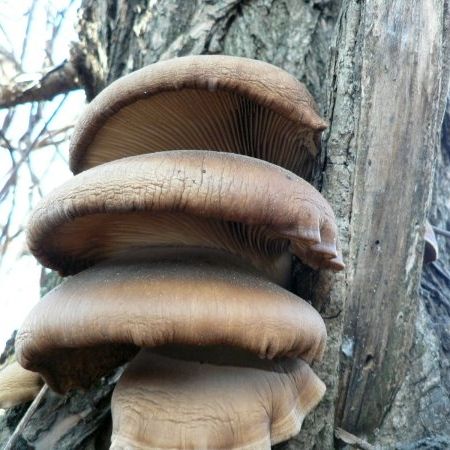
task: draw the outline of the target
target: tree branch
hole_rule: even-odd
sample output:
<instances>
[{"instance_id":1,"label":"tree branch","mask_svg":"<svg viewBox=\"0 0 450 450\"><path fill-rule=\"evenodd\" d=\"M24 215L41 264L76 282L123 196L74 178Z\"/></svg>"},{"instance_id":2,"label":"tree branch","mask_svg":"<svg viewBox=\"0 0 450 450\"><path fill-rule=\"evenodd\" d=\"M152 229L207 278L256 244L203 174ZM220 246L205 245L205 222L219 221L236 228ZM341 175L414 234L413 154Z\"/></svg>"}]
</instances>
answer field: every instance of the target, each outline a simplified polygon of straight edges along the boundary
<instances>
[{"instance_id":1,"label":"tree branch","mask_svg":"<svg viewBox=\"0 0 450 450\"><path fill-rule=\"evenodd\" d=\"M0 109L12 107L16 105L32 101L37 101L50 100L56 96L76 89L80 89L81 85L76 72L71 62L66 60L57 66L51 68L44 73L33 79L25 81L13 81L9 84L0 85Z\"/></svg>"}]
</instances>

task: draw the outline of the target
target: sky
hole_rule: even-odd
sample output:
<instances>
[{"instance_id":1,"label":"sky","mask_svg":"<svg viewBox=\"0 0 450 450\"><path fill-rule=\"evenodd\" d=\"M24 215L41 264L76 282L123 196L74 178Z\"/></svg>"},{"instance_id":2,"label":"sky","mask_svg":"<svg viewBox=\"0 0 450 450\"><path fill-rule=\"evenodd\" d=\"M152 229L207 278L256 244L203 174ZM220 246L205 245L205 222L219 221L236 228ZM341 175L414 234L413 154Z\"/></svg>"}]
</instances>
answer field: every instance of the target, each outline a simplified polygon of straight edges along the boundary
<instances>
[{"instance_id":1,"label":"sky","mask_svg":"<svg viewBox=\"0 0 450 450\"><path fill-rule=\"evenodd\" d=\"M21 324L29 311L39 299L39 284L41 267L32 256L25 254L25 237L23 233L11 246L0 263L0 354L6 341ZM54 152L47 148L38 149L32 152L31 164L34 171L41 181L43 196L72 176L67 164L67 142L61 146L61 152L55 156ZM31 0L0 0L0 23L4 32L0 36L0 46L20 54L27 23L26 13L30 5ZM71 0L37 0L30 32L32 38L26 53L24 68L27 73L37 72L42 66L45 44L48 34L46 27L46 8L50 6L59 9L64 8ZM57 64L68 58L70 43L78 38L74 27L79 0L75 0L69 9L63 24L53 52L53 60ZM30 189L31 179L25 169L18 173L19 181L17 201L12 227L18 228L27 221L29 213L28 206L30 197L34 205L39 199L40 195ZM80 90L69 95L49 128L56 129L75 122L78 113L84 106L84 95ZM24 131L23 127L28 125L28 114L30 105L17 107L17 113L8 133L8 139L13 143ZM10 169L10 158L5 148L0 146L0 181L2 186ZM63 96L59 96L45 106L43 117L44 123L61 101ZM4 224L11 204L7 202L0 205L0 226ZM7 112L0 109L0 124Z\"/></svg>"}]
</instances>

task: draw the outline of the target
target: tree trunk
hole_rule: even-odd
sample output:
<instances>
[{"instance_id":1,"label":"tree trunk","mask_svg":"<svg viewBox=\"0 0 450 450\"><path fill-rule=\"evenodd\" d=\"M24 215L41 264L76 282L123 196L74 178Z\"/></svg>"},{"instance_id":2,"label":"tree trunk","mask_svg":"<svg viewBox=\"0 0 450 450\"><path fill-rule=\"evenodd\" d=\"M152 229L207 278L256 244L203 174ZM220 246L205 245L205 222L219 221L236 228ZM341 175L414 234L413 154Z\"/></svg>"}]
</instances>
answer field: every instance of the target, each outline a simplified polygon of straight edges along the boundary
<instances>
[{"instance_id":1,"label":"tree trunk","mask_svg":"<svg viewBox=\"0 0 450 450\"><path fill-rule=\"evenodd\" d=\"M416 326L417 293L422 263L424 222L428 208L435 156L448 86L448 0L395 1L373 0L366 2L355 0L238 0L154 1L82 0L79 40L72 51L72 61L90 99L117 77L159 60L188 54L221 53L260 59L281 67L303 81L314 96L330 126L323 139L322 154L317 163L314 182L333 206L337 217L347 270L339 275L327 273L313 274L299 266L296 271L297 293L310 298L326 320L329 337L327 351L322 363L313 368L327 385L327 394L315 412L308 416L299 436L278 447L293 449L333 449L335 425L379 443L422 438L426 433L411 433L414 423L404 424L400 438L395 435L396 393L405 395L417 388L403 381L410 366L409 356ZM89 430L77 440L54 448L86 448L94 442ZM107 407L102 404L100 415L105 418ZM441 207L441 214L449 218L450 212ZM414 349L422 341L419 332ZM114 380L114 376L105 382L109 387Z\"/></svg>"}]
</instances>

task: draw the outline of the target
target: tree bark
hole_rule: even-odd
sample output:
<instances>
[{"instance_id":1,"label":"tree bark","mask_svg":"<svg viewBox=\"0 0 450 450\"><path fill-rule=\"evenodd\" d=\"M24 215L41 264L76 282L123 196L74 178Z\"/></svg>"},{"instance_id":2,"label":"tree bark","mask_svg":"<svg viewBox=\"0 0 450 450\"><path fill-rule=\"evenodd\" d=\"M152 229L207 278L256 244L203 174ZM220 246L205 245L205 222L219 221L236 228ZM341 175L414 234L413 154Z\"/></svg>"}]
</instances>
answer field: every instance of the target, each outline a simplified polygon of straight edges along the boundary
<instances>
[{"instance_id":1,"label":"tree bark","mask_svg":"<svg viewBox=\"0 0 450 450\"><path fill-rule=\"evenodd\" d=\"M361 7L358 34L358 97L353 114L355 126L350 146L354 168L347 278L351 281L347 287L344 326L344 343L347 350L341 362L341 376L337 411L339 424L348 431L370 433L379 426L404 378L412 342L417 301L417 290L421 267L423 226L428 206L433 167L447 91L447 75L442 70L447 67L446 3L430 0L411 3L396 1L388 5L383 1L373 1Z\"/></svg>"},{"instance_id":2,"label":"tree bark","mask_svg":"<svg viewBox=\"0 0 450 450\"><path fill-rule=\"evenodd\" d=\"M305 83L316 99L330 125L323 138L322 153L317 163L313 182L330 202L336 214L347 270L337 275L326 273L314 274L300 266L295 269L297 293L311 300L325 319L329 335L327 352L322 363L313 368L327 385L327 394L319 406L306 420L300 435L277 447L287 449L331 449L335 447L334 432L336 425L343 429L339 436L357 435L360 442L377 438L376 444L396 441L394 421L398 419L402 398L418 391L406 376L412 364L409 357L417 327L412 356L423 343L424 308L416 322L417 294L422 263L424 222L429 204L435 156L448 86L448 0L392 1L326 0L197 0L193 2L140 0L83 0L79 26L80 41L73 48L71 61L90 99L113 80L152 62L186 54L221 53L260 59L284 68ZM70 447L55 448L90 448L84 439ZM402 436L411 436L412 423L402 428ZM112 377L104 382L105 398L109 395ZM105 423L104 401L97 424ZM424 431L414 434L414 440L426 436ZM444 218L450 218L450 212L441 208ZM91 430L90 447L97 432Z\"/></svg>"}]
</instances>

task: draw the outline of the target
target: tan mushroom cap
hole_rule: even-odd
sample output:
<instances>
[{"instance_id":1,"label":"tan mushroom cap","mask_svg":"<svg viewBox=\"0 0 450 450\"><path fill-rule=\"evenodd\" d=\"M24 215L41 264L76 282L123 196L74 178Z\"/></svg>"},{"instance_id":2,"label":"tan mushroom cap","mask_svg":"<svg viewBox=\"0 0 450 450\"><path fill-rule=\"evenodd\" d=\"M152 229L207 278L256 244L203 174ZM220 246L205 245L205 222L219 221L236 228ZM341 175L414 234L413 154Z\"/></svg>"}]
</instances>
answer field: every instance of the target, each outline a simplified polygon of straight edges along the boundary
<instances>
[{"instance_id":1,"label":"tan mushroom cap","mask_svg":"<svg viewBox=\"0 0 450 450\"><path fill-rule=\"evenodd\" d=\"M177 254L176 250L156 254L132 253L129 257L95 266L70 278L48 294L29 314L16 339L16 357L25 368L40 372L50 387L59 392L64 392L73 387L88 387L90 383L130 358L138 351L138 347L156 347L168 344L187 344L196 346L221 345L243 348L264 358L279 356L301 357L309 362L320 359L324 351L326 339L326 329L322 318L312 306L295 295L271 282L258 273L245 268L217 252L194 251Z\"/></svg>"},{"instance_id":2,"label":"tan mushroom cap","mask_svg":"<svg viewBox=\"0 0 450 450\"><path fill-rule=\"evenodd\" d=\"M437 260L439 255L438 243L433 228L427 219L425 225L424 239L425 243L423 261L426 264Z\"/></svg>"},{"instance_id":3,"label":"tan mushroom cap","mask_svg":"<svg viewBox=\"0 0 450 450\"><path fill-rule=\"evenodd\" d=\"M269 272L277 266L290 245L292 252L306 263L316 267L329 267L339 271L344 267L336 249L337 233L333 211L321 194L304 180L277 166L257 159L233 154L189 150L156 153L121 159L97 167L78 175L46 197L33 212L28 227L28 247L41 263L64 274L73 274L91 265L129 249L147 246L194 246L218 248L241 255L253 265Z\"/></svg>"},{"instance_id":4,"label":"tan mushroom cap","mask_svg":"<svg viewBox=\"0 0 450 450\"><path fill-rule=\"evenodd\" d=\"M176 359L155 354L147 350L142 350L126 369L113 392L112 403L113 430L110 448L114 450L132 449L183 450L268 450L270 446L288 439L299 432L304 418L319 402L325 391L324 385L303 360L265 361L251 360L248 356L246 365L221 365Z\"/></svg>"},{"instance_id":5,"label":"tan mushroom cap","mask_svg":"<svg viewBox=\"0 0 450 450\"><path fill-rule=\"evenodd\" d=\"M303 84L283 70L268 63L245 58L219 55L204 55L183 57L156 63L117 80L100 93L88 106L75 128L70 145L70 165L73 172L77 173L97 165L120 158L150 152L181 149L202 149L239 153L263 159L286 168L303 177L308 177L318 149L319 134L328 125L317 113L315 102Z\"/></svg>"},{"instance_id":6,"label":"tan mushroom cap","mask_svg":"<svg viewBox=\"0 0 450 450\"><path fill-rule=\"evenodd\" d=\"M33 400L39 392L43 384L43 381L39 374L25 369L17 362L15 361L0 370L0 408L10 408Z\"/></svg>"}]
</instances>

